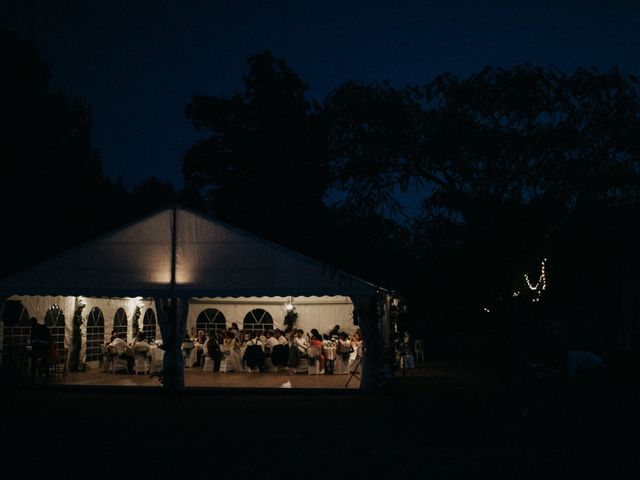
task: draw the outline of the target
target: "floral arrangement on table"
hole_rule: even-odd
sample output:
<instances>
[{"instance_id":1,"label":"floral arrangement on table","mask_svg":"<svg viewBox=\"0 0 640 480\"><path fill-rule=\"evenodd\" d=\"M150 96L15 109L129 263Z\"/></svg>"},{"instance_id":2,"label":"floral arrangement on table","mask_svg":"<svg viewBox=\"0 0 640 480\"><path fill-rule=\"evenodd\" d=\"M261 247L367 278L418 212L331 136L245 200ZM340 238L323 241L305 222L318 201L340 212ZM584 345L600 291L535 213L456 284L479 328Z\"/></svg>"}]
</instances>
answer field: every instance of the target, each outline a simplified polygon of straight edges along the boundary
<instances>
[{"instance_id":1,"label":"floral arrangement on table","mask_svg":"<svg viewBox=\"0 0 640 480\"><path fill-rule=\"evenodd\" d=\"M328 339L323 342L323 344L325 347L332 348L337 347L337 340L332 339Z\"/></svg>"}]
</instances>

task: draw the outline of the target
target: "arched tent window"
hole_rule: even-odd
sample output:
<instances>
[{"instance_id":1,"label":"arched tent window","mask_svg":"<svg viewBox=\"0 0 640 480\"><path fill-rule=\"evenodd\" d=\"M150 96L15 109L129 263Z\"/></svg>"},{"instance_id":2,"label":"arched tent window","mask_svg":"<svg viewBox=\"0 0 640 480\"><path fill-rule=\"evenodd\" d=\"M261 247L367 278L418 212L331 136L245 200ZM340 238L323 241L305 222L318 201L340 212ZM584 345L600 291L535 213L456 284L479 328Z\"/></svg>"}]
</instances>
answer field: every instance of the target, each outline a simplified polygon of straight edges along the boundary
<instances>
[{"instance_id":1,"label":"arched tent window","mask_svg":"<svg viewBox=\"0 0 640 480\"><path fill-rule=\"evenodd\" d=\"M196 331L203 330L207 335L212 330L218 332L226 330L226 320L223 314L218 309L212 308L207 308L199 314L196 320Z\"/></svg>"},{"instance_id":2,"label":"arched tent window","mask_svg":"<svg viewBox=\"0 0 640 480\"><path fill-rule=\"evenodd\" d=\"M253 309L245 315L243 322L243 331L255 331L255 332L263 330L273 329L273 320L270 314L264 309L257 308Z\"/></svg>"},{"instance_id":3,"label":"arched tent window","mask_svg":"<svg viewBox=\"0 0 640 480\"><path fill-rule=\"evenodd\" d=\"M58 305L54 304L47 311L45 317L45 323L50 332L52 340L59 350L64 348L65 328L65 317L63 311Z\"/></svg>"},{"instance_id":4,"label":"arched tent window","mask_svg":"<svg viewBox=\"0 0 640 480\"><path fill-rule=\"evenodd\" d=\"M98 307L94 307L90 312L87 319L86 353L86 361L92 361L99 360L103 354L103 346L105 341L104 318L102 311Z\"/></svg>"},{"instance_id":5,"label":"arched tent window","mask_svg":"<svg viewBox=\"0 0 640 480\"><path fill-rule=\"evenodd\" d=\"M145 312L143 319L143 323L142 332L147 340L156 339L156 319L153 310L149 308Z\"/></svg>"},{"instance_id":6,"label":"arched tent window","mask_svg":"<svg viewBox=\"0 0 640 480\"><path fill-rule=\"evenodd\" d=\"M20 301L14 300L7 300L5 306L2 317L3 325L3 353L5 357L3 360L3 365L8 354L12 351L17 354L24 351L29 339L30 333L29 313L24 305Z\"/></svg>"},{"instance_id":7,"label":"arched tent window","mask_svg":"<svg viewBox=\"0 0 640 480\"><path fill-rule=\"evenodd\" d=\"M127 335L127 318L125 310L123 308L119 308L116 312L114 318L114 325L113 330L117 332L120 336L122 334Z\"/></svg>"}]
</instances>

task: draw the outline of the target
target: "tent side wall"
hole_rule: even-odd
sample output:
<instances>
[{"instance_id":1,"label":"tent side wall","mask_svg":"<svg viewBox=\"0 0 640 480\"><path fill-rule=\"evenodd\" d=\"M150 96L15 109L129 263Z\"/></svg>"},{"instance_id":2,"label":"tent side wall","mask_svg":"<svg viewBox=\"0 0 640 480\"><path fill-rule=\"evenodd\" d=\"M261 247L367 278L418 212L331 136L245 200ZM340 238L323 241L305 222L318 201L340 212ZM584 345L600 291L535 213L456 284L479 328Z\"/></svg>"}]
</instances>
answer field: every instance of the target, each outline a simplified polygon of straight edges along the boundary
<instances>
[{"instance_id":1,"label":"tent side wall","mask_svg":"<svg viewBox=\"0 0 640 480\"><path fill-rule=\"evenodd\" d=\"M199 298L191 300L187 325L187 329L195 327L198 318L206 309L216 309L224 316L227 329L234 321L241 329L246 315L254 309L263 309L269 313L273 321L273 328L284 330L285 326L284 321L285 310L284 305L288 302L290 297L259 297L237 298L218 298ZM320 333L324 333L337 324L345 331L350 334L357 330L353 318L353 304L349 297L341 296L323 297L294 297L291 302L299 316L294 326L307 332L316 327Z\"/></svg>"},{"instance_id":2,"label":"tent side wall","mask_svg":"<svg viewBox=\"0 0 640 480\"><path fill-rule=\"evenodd\" d=\"M107 341L114 326L114 319L118 309L124 309L127 320L127 340L132 342L132 320L136 306L140 306L142 311L139 323L141 328L145 310L150 309L156 313L153 301L149 299L127 298L104 298L63 296L22 296L14 295L7 299L19 301L23 304L29 313L30 317L35 317L43 325L47 314L53 306L58 306L64 318L64 336L63 343L65 348L71 350L73 333L73 319L77 300L81 301L85 306L82 312L83 321L81 327L81 349L80 358L83 363L86 359L87 322L89 315L93 308L98 308L104 317L104 335L103 344ZM159 339L160 333L159 327L157 330Z\"/></svg>"}]
</instances>

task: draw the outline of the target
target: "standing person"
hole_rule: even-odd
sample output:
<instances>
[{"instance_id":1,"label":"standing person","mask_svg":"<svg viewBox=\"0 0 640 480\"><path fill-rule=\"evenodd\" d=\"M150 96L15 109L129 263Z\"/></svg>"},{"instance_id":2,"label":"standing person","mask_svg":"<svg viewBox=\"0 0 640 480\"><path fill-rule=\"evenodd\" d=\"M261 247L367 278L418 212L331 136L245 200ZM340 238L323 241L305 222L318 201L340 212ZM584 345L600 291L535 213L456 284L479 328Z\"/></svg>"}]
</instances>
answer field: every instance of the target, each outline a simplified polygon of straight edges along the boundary
<instances>
[{"instance_id":1,"label":"standing person","mask_svg":"<svg viewBox=\"0 0 640 480\"><path fill-rule=\"evenodd\" d=\"M223 354L220 348L215 331L211 330L209 333L208 338L206 345L206 353L209 357L213 359L214 363L213 372L220 372L220 364L223 357Z\"/></svg>"},{"instance_id":2,"label":"standing person","mask_svg":"<svg viewBox=\"0 0 640 480\"><path fill-rule=\"evenodd\" d=\"M307 345L303 336L304 331L300 329L295 330L295 334L291 338L289 350L289 355L287 365L289 369L289 373L293 375L296 373L296 369L301 355L306 354L307 350Z\"/></svg>"},{"instance_id":3,"label":"standing person","mask_svg":"<svg viewBox=\"0 0 640 480\"><path fill-rule=\"evenodd\" d=\"M231 325L230 330L233 334L234 336L238 336L240 332L239 328L237 324L238 323L233 322Z\"/></svg>"},{"instance_id":4,"label":"standing person","mask_svg":"<svg viewBox=\"0 0 640 480\"><path fill-rule=\"evenodd\" d=\"M311 335L309 343L309 347L313 347L318 349L319 353L317 360L320 362L320 374L325 374L325 357L322 350L323 346L323 342L322 337L316 328L311 330ZM314 359L309 358L310 363Z\"/></svg>"},{"instance_id":5,"label":"standing person","mask_svg":"<svg viewBox=\"0 0 640 480\"><path fill-rule=\"evenodd\" d=\"M32 380L35 380L37 372L47 380L49 375L51 336L49 330L45 324L39 324L36 318L33 316L30 320L31 328L30 336L31 352L31 365L30 367Z\"/></svg>"}]
</instances>

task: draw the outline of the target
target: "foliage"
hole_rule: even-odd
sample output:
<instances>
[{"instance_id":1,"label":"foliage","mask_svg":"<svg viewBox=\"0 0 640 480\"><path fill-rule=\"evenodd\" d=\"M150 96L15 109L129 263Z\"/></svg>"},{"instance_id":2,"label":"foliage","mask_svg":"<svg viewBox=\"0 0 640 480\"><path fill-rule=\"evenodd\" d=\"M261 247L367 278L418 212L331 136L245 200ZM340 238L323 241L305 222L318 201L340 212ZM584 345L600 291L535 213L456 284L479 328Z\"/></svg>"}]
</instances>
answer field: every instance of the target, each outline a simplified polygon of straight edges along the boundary
<instances>
[{"instance_id":1,"label":"foliage","mask_svg":"<svg viewBox=\"0 0 640 480\"><path fill-rule=\"evenodd\" d=\"M498 307L522 282L524 273L535 269L542 257L552 257L553 274L572 276L552 284L554 288L576 282L577 288L591 290L590 284L561 262L564 254L578 259L585 267L590 260L585 238L576 235L574 219L601 210L611 212L622 204L638 204L640 161L640 101L637 78L614 69L606 72L580 68L568 75L555 69L521 65L511 69L487 68L463 80L446 73L425 86L396 89L384 83L367 85L347 81L325 100L325 114L330 118L328 139L333 177L346 196L346 203L360 210L395 211L402 207L397 194L417 186L422 195L422 211L408 223L412 237L412 253L419 264L406 297L418 305L425 292L431 292L431 319L451 317L477 325L482 307ZM559 242L568 236L577 240L569 251ZM636 236L630 222L618 234ZM609 256L616 247L614 241L600 254Z\"/></svg>"},{"instance_id":2,"label":"foliage","mask_svg":"<svg viewBox=\"0 0 640 480\"><path fill-rule=\"evenodd\" d=\"M81 325L83 324L82 312L86 305L79 301L76 302L72 324L72 337L70 361L70 370L75 372L84 370L84 366L81 360L80 356L82 345Z\"/></svg>"},{"instance_id":3,"label":"foliage","mask_svg":"<svg viewBox=\"0 0 640 480\"><path fill-rule=\"evenodd\" d=\"M294 326L297 320L298 316L298 314L294 306L291 310L287 310L284 317L284 321L285 325L292 327Z\"/></svg>"},{"instance_id":4,"label":"foliage","mask_svg":"<svg viewBox=\"0 0 640 480\"><path fill-rule=\"evenodd\" d=\"M16 252L0 258L0 277L69 248L167 203L167 187L148 181L139 187L134 195L130 195L120 181L111 181L103 175L101 157L91 144L91 111L83 101L69 101L61 92L50 87L51 67L41 56L35 45L0 27L0 52L4 73L0 78L0 153L3 163L3 172L0 178L0 212L7 228L17 234L2 236L2 245L5 251ZM37 219L37 234L24 234L33 231L34 219Z\"/></svg>"},{"instance_id":5,"label":"foliage","mask_svg":"<svg viewBox=\"0 0 640 480\"><path fill-rule=\"evenodd\" d=\"M141 307L137 305L134 310L134 313L132 317L132 330L134 334L140 330L139 325L139 321L141 314Z\"/></svg>"},{"instance_id":6,"label":"foliage","mask_svg":"<svg viewBox=\"0 0 640 480\"><path fill-rule=\"evenodd\" d=\"M305 97L308 86L281 59L275 58L271 52L267 51L248 58L248 73L243 77L245 89L229 98L218 96L194 96L185 113L198 131L207 130L208 136L191 147L184 157L183 169L186 188L199 191L206 200L211 211L221 218L231 220L237 225L287 244L301 238L305 240L314 238L314 218L324 208L322 200L328 186L328 169L322 154L322 126L317 104Z\"/></svg>"}]
</instances>

